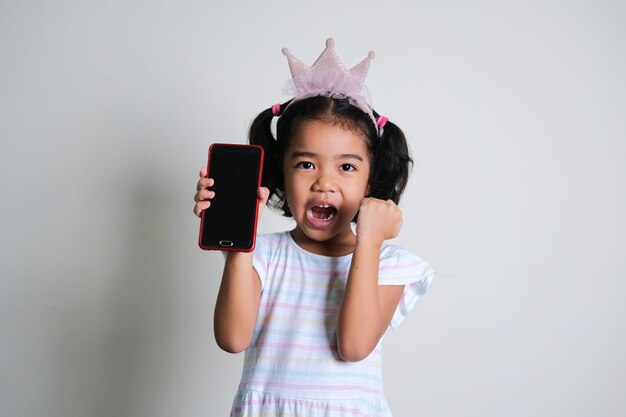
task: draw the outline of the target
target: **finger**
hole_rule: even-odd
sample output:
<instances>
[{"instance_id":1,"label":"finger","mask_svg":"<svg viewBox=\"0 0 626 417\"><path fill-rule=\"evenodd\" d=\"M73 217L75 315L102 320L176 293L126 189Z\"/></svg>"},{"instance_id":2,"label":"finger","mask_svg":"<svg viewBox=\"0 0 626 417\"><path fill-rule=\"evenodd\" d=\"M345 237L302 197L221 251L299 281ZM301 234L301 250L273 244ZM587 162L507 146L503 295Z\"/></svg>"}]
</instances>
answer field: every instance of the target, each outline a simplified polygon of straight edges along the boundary
<instances>
[{"instance_id":1,"label":"finger","mask_svg":"<svg viewBox=\"0 0 626 417\"><path fill-rule=\"evenodd\" d=\"M257 197L259 200L259 204L257 216L257 221L259 221L263 212L263 210L267 202L270 193L268 188L264 187L259 187L257 190Z\"/></svg>"},{"instance_id":2,"label":"finger","mask_svg":"<svg viewBox=\"0 0 626 417\"><path fill-rule=\"evenodd\" d=\"M204 189L197 192L194 197L194 201L197 203L202 201L206 201L211 199L215 197L215 192L213 191L208 190Z\"/></svg>"},{"instance_id":3,"label":"finger","mask_svg":"<svg viewBox=\"0 0 626 417\"><path fill-rule=\"evenodd\" d=\"M214 179L212 178L202 178L198 181L197 186L197 190L205 189L213 186L214 184Z\"/></svg>"},{"instance_id":4,"label":"finger","mask_svg":"<svg viewBox=\"0 0 626 417\"><path fill-rule=\"evenodd\" d=\"M361 206L368 205L372 205L372 207L376 207L380 205L386 204L386 201L384 200L373 197L365 197L361 202Z\"/></svg>"},{"instance_id":5,"label":"finger","mask_svg":"<svg viewBox=\"0 0 626 417\"><path fill-rule=\"evenodd\" d=\"M267 201L269 197L269 189L265 187L259 187L257 191L257 197L261 200L260 203L261 204L265 204Z\"/></svg>"},{"instance_id":6,"label":"finger","mask_svg":"<svg viewBox=\"0 0 626 417\"><path fill-rule=\"evenodd\" d=\"M204 178L208 176L208 172L207 168L203 166L204 167L201 167L199 174L200 178Z\"/></svg>"},{"instance_id":7,"label":"finger","mask_svg":"<svg viewBox=\"0 0 626 417\"><path fill-rule=\"evenodd\" d=\"M198 202L194 207L194 214L199 217L201 216L202 211L210 207L211 203L210 201L200 201L202 202Z\"/></svg>"},{"instance_id":8,"label":"finger","mask_svg":"<svg viewBox=\"0 0 626 417\"><path fill-rule=\"evenodd\" d=\"M211 199L215 197L215 193L214 191L206 190L200 190L195 194L194 199L195 202L206 201Z\"/></svg>"}]
</instances>

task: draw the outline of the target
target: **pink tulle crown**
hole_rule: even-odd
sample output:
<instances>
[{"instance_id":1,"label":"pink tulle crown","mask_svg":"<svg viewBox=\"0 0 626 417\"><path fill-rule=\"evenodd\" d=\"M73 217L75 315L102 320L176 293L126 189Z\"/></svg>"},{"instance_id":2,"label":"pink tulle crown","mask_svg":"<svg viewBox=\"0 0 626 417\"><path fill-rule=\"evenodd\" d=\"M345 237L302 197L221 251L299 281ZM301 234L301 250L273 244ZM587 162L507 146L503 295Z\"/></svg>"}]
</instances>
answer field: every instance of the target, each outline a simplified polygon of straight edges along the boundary
<instances>
[{"instance_id":1,"label":"pink tulle crown","mask_svg":"<svg viewBox=\"0 0 626 417\"><path fill-rule=\"evenodd\" d=\"M371 60L376 56L371 50L366 58L351 69L347 70L335 52L334 47L335 43L334 39L330 38L326 40L326 47L312 66L308 66L293 56L286 47L282 49L282 53L287 57L296 93L293 102L306 98L319 95L325 96L346 98L354 105L369 115L376 125L376 120L366 98L362 95L362 91Z\"/></svg>"}]
</instances>

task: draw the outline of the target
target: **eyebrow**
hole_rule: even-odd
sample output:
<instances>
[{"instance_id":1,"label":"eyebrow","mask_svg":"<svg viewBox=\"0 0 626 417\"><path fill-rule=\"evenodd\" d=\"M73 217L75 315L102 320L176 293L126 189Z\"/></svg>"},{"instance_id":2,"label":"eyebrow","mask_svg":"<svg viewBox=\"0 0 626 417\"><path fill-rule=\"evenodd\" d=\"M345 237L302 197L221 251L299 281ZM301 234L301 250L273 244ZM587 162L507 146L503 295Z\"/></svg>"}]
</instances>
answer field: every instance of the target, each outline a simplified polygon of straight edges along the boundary
<instances>
[{"instance_id":1,"label":"eyebrow","mask_svg":"<svg viewBox=\"0 0 626 417\"><path fill-rule=\"evenodd\" d=\"M319 156L317 153L305 151L295 151L291 154L291 158L295 158L304 157L314 158ZM336 156L336 159L354 159L359 161L363 161L363 159L360 155L347 153L348 154L341 154Z\"/></svg>"}]
</instances>

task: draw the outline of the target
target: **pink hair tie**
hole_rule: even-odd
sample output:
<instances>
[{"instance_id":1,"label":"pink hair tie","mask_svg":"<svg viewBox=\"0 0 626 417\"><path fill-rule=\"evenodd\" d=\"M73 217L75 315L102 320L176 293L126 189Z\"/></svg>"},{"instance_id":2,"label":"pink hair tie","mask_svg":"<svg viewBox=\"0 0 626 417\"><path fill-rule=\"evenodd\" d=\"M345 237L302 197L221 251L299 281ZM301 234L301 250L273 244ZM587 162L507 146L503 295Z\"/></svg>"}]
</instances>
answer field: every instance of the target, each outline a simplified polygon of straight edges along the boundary
<instances>
[{"instance_id":1,"label":"pink hair tie","mask_svg":"<svg viewBox=\"0 0 626 417\"><path fill-rule=\"evenodd\" d=\"M273 116L280 116L281 112L281 104L279 103L275 103L277 104L272 105L272 112Z\"/></svg>"},{"instance_id":2,"label":"pink hair tie","mask_svg":"<svg viewBox=\"0 0 626 417\"><path fill-rule=\"evenodd\" d=\"M388 118L384 116L380 116L377 121L377 126L378 124L379 129L383 129L385 125L388 121L389 120Z\"/></svg>"}]
</instances>

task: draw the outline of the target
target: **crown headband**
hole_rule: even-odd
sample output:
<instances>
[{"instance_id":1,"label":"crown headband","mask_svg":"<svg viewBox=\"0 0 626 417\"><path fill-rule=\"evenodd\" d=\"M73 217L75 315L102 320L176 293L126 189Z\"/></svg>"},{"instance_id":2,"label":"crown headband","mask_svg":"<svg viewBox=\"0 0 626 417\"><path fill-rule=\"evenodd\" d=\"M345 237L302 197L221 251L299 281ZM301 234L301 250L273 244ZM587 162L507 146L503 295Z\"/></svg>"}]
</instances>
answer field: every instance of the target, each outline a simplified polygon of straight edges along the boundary
<instances>
[{"instance_id":1,"label":"crown headband","mask_svg":"<svg viewBox=\"0 0 626 417\"><path fill-rule=\"evenodd\" d=\"M368 71L370 62L375 56L374 52L370 51L366 58L349 70L346 69L334 50L335 40L329 37L326 42L326 48L317 59L312 66L308 66L293 56L287 48L283 48L282 52L287 58L296 93L291 103L314 96L324 96L334 98L345 98L353 105L369 115L378 131L382 127L377 122L372 109L367 102L361 91Z\"/></svg>"}]
</instances>

